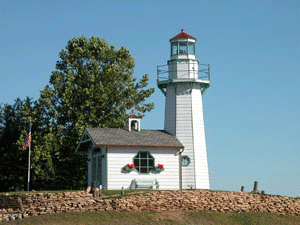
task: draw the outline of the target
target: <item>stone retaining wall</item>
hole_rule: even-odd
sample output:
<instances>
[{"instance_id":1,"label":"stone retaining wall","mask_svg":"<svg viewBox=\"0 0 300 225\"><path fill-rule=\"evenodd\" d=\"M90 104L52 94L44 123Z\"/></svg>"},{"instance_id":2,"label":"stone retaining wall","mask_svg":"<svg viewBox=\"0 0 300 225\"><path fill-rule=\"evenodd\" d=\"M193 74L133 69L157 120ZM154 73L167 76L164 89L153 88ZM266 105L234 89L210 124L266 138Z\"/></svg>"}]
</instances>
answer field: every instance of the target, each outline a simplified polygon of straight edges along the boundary
<instances>
[{"instance_id":1,"label":"stone retaining wall","mask_svg":"<svg viewBox=\"0 0 300 225\"><path fill-rule=\"evenodd\" d=\"M93 195L83 191L81 192L76 192L54 193L18 194L8 194L0 195L0 220L5 221L10 220L19 219L33 215L41 215L59 212L60 211L75 211L73 205L73 204L82 203L93 199Z\"/></svg>"},{"instance_id":2,"label":"stone retaining wall","mask_svg":"<svg viewBox=\"0 0 300 225\"><path fill-rule=\"evenodd\" d=\"M182 210L210 210L222 212L228 212L233 211L237 212L252 211L260 211L276 213L287 215L295 215L300 216L300 199L296 199L285 197L252 194L244 192L217 192L198 190L186 190L182 191L158 191L140 194L127 197L112 199L93 199L92 195L85 192L73 192L53 194L52 193L42 194L6 195L0 195L0 221L19 219L29 216L36 215L43 215L53 213L76 211L106 211L110 210L121 211L145 211Z\"/></svg>"}]
</instances>

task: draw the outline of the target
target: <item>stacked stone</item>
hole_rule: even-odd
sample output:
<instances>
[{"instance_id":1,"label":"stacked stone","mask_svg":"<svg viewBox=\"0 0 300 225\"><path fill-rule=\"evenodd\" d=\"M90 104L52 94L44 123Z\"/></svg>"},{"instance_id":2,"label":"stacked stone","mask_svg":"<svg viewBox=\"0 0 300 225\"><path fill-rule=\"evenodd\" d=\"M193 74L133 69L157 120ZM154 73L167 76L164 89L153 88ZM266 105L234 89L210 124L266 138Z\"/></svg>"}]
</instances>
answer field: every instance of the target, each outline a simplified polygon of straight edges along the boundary
<instances>
[{"instance_id":1,"label":"stacked stone","mask_svg":"<svg viewBox=\"0 0 300 225\"><path fill-rule=\"evenodd\" d=\"M5 208L10 208L14 210L20 209L19 208L18 198L20 198L20 195L18 194L2 194L4 195L0 195L0 209Z\"/></svg>"},{"instance_id":2,"label":"stacked stone","mask_svg":"<svg viewBox=\"0 0 300 225\"><path fill-rule=\"evenodd\" d=\"M53 213L72 211L80 211L84 202L93 198L92 194L88 194L85 192L67 192L63 193L45 193L29 194L25 194L22 199L23 205L24 210L29 212L29 215L43 215Z\"/></svg>"},{"instance_id":3,"label":"stacked stone","mask_svg":"<svg viewBox=\"0 0 300 225\"><path fill-rule=\"evenodd\" d=\"M254 194L243 192L218 192L199 190L186 190L182 191L157 191L115 199L94 199L92 195L85 192L49 193L26 194L20 195L0 195L0 221L4 221L24 218L28 216L65 212L97 211L153 211L176 210L209 210L223 212L231 212L260 211L276 213L284 215L295 215L300 216L300 199L276 196Z\"/></svg>"},{"instance_id":4,"label":"stacked stone","mask_svg":"<svg viewBox=\"0 0 300 225\"><path fill-rule=\"evenodd\" d=\"M82 191L82 192L51 193L22 194L15 194L11 195L7 194L3 195L0 195L0 221L14 220L24 218L29 216L42 215L61 212L74 211L79 211L84 206L86 201L93 199L93 195Z\"/></svg>"},{"instance_id":5,"label":"stacked stone","mask_svg":"<svg viewBox=\"0 0 300 225\"><path fill-rule=\"evenodd\" d=\"M158 191L129 197L112 200L110 204L113 210L120 211L145 211L184 210L209 210L223 212L231 212L260 211L276 213L287 215L300 215L300 199L295 199L284 197L262 195L240 192L221 192L199 191Z\"/></svg>"}]
</instances>

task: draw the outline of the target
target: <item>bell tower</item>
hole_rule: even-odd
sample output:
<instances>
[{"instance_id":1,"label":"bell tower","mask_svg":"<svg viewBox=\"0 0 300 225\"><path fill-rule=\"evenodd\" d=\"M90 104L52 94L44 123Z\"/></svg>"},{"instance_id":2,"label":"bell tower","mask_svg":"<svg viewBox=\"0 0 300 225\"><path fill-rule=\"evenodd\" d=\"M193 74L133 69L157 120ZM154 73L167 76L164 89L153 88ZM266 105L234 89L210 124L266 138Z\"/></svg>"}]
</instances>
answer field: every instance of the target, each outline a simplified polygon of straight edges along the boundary
<instances>
[{"instance_id":1,"label":"bell tower","mask_svg":"<svg viewBox=\"0 0 300 225\"><path fill-rule=\"evenodd\" d=\"M202 100L202 96L206 90L210 85L210 69L209 64L200 64L196 58L195 51L196 38L186 33L182 29L180 33L170 39L171 49L171 55L167 65L157 66L157 84L159 88L166 97L165 108L165 117L164 130L177 137L185 147L182 157L182 189L210 189L205 136L204 122Z\"/></svg>"}]
</instances>

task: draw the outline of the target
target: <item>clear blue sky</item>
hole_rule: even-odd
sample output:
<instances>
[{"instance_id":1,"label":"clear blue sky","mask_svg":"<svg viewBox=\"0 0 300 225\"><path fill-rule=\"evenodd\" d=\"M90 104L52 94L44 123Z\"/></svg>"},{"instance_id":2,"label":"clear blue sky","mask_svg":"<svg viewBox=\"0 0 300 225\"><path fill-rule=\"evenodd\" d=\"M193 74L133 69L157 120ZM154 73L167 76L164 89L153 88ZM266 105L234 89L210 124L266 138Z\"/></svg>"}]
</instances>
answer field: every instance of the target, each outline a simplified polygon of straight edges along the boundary
<instances>
[{"instance_id":1,"label":"clear blue sky","mask_svg":"<svg viewBox=\"0 0 300 225\"><path fill-rule=\"evenodd\" d=\"M243 184L247 192L252 190L254 181L259 181L259 188L267 193L291 196L300 196L300 50L300 0L231 0L225 1L219 0L151 0L136 1L113 0L105 1L97 0L33 1L13 0L0 2L0 103L12 103L18 96L22 99L28 96L38 99L40 90L46 85L58 59L58 54L71 38L83 35L89 37L93 35L107 39L109 43L117 47L126 46L136 59L135 75L139 78L147 72L150 76L150 87L156 87L156 66L167 63L170 51L169 38L179 33L182 27L189 34L197 38L196 54L201 63L211 63L211 86L203 96L207 146L211 188L215 190L239 190ZM157 89L151 100L155 102L155 110L147 114L142 123L143 129L163 129L164 113L164 95Z\"/></svg>"}]
</instances>

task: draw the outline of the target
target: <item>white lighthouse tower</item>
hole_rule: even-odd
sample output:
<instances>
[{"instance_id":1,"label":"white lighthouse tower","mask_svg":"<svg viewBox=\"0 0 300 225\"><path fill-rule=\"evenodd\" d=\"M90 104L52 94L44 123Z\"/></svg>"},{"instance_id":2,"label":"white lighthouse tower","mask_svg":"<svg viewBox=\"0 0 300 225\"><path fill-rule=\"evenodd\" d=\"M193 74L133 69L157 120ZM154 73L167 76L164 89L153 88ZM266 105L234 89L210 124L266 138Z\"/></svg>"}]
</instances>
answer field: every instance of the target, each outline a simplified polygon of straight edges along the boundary
<instances>
[{"instance_id":1,"label":"white lighthouse tower","mask_svg":"<svg viewBox=\"0 0 300 225\"><path fill-rule=\"evenodd\" d=\"M180 33L170 39L171 47L171 56L168 65L158 66L158 70L157 85L166 97L165 108L165 119L164 130L177 137L185 147L182 157L182 188L187 189L191 188L196 189L210 189L207 157L205 135L202 99L203 94L210 84L210 69L208 64L200 64L195 55L195 48L196 38L186 33L182 29Z\"/></svg>"}]
</instances>

